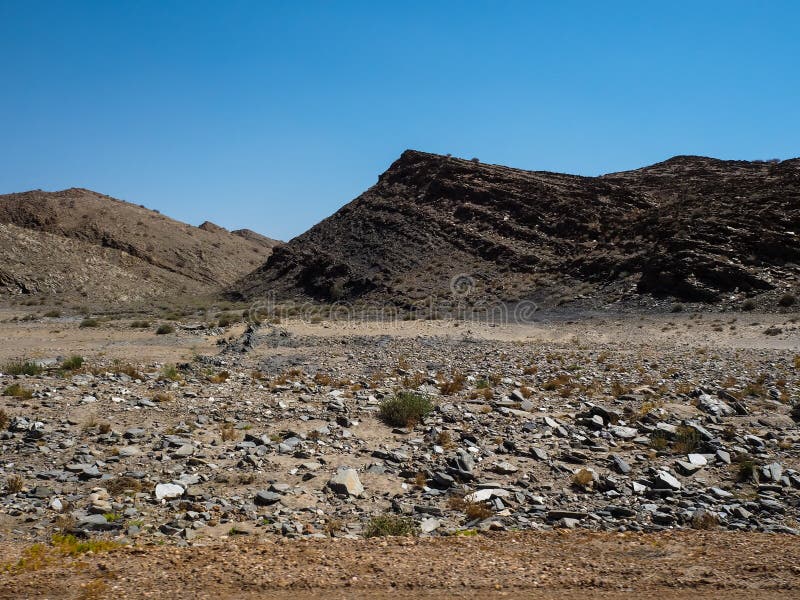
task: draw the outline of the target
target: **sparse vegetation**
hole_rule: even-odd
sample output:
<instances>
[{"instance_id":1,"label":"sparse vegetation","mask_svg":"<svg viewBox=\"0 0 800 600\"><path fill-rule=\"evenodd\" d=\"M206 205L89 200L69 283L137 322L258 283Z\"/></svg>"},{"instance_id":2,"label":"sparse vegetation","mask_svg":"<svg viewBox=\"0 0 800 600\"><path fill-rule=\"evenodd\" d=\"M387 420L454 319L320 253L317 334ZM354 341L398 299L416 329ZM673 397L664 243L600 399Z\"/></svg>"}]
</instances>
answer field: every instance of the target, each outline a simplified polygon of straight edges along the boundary
<instances>
[{"instance_id":1,"label":"sparse vegetation","mask_svg":"<svg viewBox=\"0 0 800 600\"><path fill-rule=\"evenodd\" d=\"M175 332L175 328L173 325L164 323L160 325L156 330L156 335L166 335L171 334Z\"/></svg>"},{"instance_id":2,"label":"sparse vegetation","mask_svg":"<svg viewBox=\"0 0 800 600\"><path fill-rule=\"evenodd\" d=\"M61 364L61 369L68 371L74 371L78 370L83 367L84 360L82 356L77 355L73 355L65 359Z\"/></svg>"},{"instance_id":3,"label":"sparse vegetation","mask_svg":"<svg viewBox=\"0 0 800 600\"><path fill-rule=\"evenodd\" d=\"M79 326L81 328L95 328L100 326L100 321L95 318L89 318L87 317L82 320Z\"/></svg>"},{"instance_id":4,"label":"sparse vegetation","mask_svg":"<svg viewBox=\"0 0 800 600\"><path fill-rule=\"evenodd\" d=\"M419 422L426 416L432 412L434 407L429 398L425 395L413 392L404 391L398 393L393 397L382 402L380 406L380 416L383 421L389 425L398 427L411 426Z\"/></svg>"},{"instance_id":5,"label":"sparse vegetation","mask_svg":"<svg viewBox=\"0 0 800 600\"><path fill-rule=\"evenodd\" d=\"M41 374L43 372L43 368L38 364L32 361L24 360L14 360L7 363L3 368L3 372L8 374L17 376L21 375L34 376Z\"/></svg>"},{"instance_id":6,"label":"sparse vegetation","mask_svg":"<svg viewBox=\"0 0 800 600\"><path fill-rule=\"evenodd\" d=\"M367 525L364 532L364 537L369 538L377 537L400 536L413 536L417 534L418 530L416 525L411 518L390 514L377 516L372 518Z\"/></svg>"},{"instance_id":7,"label":"sparse vegetation","mask_svg":"<svg viewBox=\"0 0 800 600\"><path fill-rule=\"evenodd\" d=\"M14 383L14 384L7 386L4 390L2 395L16 398L21 399L30 399L33 395L33 391L25 387L18 383Z\"/></svg>"},{"instance_id":8,"label":"sparse vegetation","mask_svg":"<svg viewBox=\"0 0 800 600\"><path fill-rule=\"evenodd\" d=\"M793 306L796 302L796 296L790 293L786 293L779 298L778 303L779 307L789 307Z\"/></svg>"},{"instance_id":9,"label":"sparse vegetation","mask_svg":"<svg viewBox=\"0 0 800 600\"><path fill-rule=\"evenodd\" d=\"M21 476L17 475L11 475L6 478L5 486L5 490L7 494L13 494L21 492L24 489L25 481Z\"/></svg>"},{"instance_id":10,"label":"sparse vegetation","mask_svg":"<svg viewBox=\"0 0 800 600\"><path fill-rule=\"evenodd\" d=\"M182 378L176 366L172 364L168 364L163 366L161 371L160 378L161 380L176 381L180 381Z\"/></svg>"}]
</instances>

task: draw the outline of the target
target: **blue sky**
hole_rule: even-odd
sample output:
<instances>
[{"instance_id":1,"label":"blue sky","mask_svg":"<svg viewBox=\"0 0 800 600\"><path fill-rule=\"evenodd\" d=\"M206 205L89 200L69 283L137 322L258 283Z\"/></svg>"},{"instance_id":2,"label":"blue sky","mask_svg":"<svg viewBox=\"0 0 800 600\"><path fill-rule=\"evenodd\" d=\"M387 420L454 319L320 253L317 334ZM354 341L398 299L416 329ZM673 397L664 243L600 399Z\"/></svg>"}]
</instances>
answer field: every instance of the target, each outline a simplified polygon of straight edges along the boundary
<instances>
[{"instance_id":1,"label":"blue sky","mask_svg":"<svg viewBox=\"0 0 800 600\"><path fill-rule=\"evenodd\" d=\"M196 225L207 219L229 228L247 227L283 240L297 235L362 192L406 147L538 170L555 170L589 175L638 167L682 153L741 159L786 158L800 155L800 3L792 1L649 2L417 1L394 2L86 1L0 0L0 192L86 187L143 205Z\"/></svg>"}]
</instances>

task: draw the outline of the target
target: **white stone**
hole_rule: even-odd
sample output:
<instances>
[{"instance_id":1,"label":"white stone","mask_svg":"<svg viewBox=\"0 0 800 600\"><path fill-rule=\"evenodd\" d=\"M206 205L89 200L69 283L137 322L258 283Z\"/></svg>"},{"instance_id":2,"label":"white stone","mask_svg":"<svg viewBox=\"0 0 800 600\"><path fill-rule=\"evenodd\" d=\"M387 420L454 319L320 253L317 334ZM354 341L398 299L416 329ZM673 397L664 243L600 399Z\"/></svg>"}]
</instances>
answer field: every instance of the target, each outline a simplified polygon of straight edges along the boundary
<instances>
[{"instance_id":1,"label":"white stone","mask_svg":"<svg viewBox=\"0 0 800 600\"><path fill-rule=\"evenodd\" d=\"M182 486L172 483L164 483L160 484L157 484L155 490L155 498L160 501L160 500L178 498L182 496L184 492L184 488Z\"/></svg>"}]
</instances>

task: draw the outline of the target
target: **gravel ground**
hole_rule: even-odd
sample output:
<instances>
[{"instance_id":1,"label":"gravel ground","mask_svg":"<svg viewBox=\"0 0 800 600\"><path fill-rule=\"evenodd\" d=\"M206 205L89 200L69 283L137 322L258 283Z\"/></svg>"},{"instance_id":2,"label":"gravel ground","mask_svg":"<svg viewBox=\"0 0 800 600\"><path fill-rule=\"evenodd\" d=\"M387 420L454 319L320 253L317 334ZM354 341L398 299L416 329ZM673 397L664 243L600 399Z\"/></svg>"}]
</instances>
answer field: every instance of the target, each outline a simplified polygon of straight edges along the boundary
<instances>
[{"instance_id":1,"label":"gravel ground","mask_svg":"<svg viewBox=\"0 0 800 600\"><path fill-rule=\"evenodd\" d=\"M543 598L666 598L789 598L800 585L800 540L796 537L740 533L668 532L656 534L617 534L574 532L492 533L472 537L415 539L401 538L362 540L300 540L253 544L242 540L188 548L145 546L71 559L46 560L39 570L0 573L0 598L317 598L476 598L530 597ZM2 553L5 558L13 557L19 548L5 547Z\"/></svg>"}]
</instances>

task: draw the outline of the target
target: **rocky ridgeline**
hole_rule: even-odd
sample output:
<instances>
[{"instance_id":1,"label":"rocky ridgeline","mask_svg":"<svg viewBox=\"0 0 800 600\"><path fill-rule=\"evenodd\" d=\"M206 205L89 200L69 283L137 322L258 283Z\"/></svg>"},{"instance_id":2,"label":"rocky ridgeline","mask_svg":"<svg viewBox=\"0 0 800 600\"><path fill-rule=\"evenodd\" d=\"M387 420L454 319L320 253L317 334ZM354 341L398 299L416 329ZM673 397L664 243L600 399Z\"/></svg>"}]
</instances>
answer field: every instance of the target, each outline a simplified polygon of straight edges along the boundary
<instances>
[{"instance_id":1,"label":"rocky ridgeline","mask_svg":"<svg viewBox=\"0 0 800 600\"><path fill-rule=\"evenodd\" d=\"M287 536L360 536L374 532L377 517L397 518L423 535L446 535L486 530L573 528L618 531L657 531L673 527L800 533L800 431L797 424L798 365L791 352L664 348L657 356L647 347L616 348L600 344L522 344L470 339L366 337L324 338L262 332L255 337L253 353L226 352L172 369L158 365L95 365L70 375L2 376L2 388L17 385L18 397L4 396L0 509L3 538L42 538L59 529L80 534L187 540L243 534ZM380 420L381 405L401 388L430 397L434 410L409 427L393 427Z\"/></svg>"}]
</instances>

